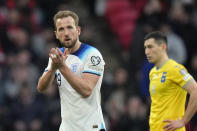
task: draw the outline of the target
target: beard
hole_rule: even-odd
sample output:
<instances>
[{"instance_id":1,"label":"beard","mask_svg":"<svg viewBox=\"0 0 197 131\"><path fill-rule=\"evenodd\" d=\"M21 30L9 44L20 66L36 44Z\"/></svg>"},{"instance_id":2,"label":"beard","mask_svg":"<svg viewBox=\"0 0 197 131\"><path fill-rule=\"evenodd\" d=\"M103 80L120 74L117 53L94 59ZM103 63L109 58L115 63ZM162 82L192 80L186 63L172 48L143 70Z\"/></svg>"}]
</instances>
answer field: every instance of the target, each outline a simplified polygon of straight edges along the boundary
<instances>
[{"instance_id":1,"label":"beard","mask_svg":"<svg viewBox=\"0 0 197 131\"><path fill-rule=\"evenodd\" d=\"M61 44L66 48L73 48L75 45L77 41L77 37L76 39L71 40L71 44L69 44L70 42L69 43L62 41Z\"/></svg>"}]
</instances>

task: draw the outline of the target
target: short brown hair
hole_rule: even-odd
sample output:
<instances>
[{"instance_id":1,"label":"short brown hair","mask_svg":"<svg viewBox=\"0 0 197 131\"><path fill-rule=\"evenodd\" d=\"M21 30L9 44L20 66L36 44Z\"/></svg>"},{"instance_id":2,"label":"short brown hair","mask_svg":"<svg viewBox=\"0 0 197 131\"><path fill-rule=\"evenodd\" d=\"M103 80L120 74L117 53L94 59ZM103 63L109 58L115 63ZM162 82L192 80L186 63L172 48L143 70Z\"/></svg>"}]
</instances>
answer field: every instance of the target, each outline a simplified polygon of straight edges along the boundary
<instances>
[{"instance_id":1,"label":"short brown hair","mask_svg":"<svg viewBox=\"0 0 197 131\"><path fill-rule=\"evenodd\" d=\"M74 12L67 10L63 10L65 11L60 11L55 14L53 18L55 27L56 29L56 23L57 19L66 17L70 16L74 19L76 27L77 25L78 27L79 22L79 18L77 14Z\"/></svg>"}]
</instances>

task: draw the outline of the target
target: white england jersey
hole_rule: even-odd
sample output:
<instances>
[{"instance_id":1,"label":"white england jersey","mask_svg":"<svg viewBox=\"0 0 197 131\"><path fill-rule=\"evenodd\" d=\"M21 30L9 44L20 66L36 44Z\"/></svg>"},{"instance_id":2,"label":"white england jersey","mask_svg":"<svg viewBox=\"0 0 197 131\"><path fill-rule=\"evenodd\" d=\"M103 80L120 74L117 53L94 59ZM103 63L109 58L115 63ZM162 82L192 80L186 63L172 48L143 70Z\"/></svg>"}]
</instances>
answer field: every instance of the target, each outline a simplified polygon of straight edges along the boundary
<instances>
[{"instance_id":1,"label":"white england jersey","mask_svg":"<svg viewBox=\"0 0 197 131\"><path fill-rule=\"evenodd\" d=\"M105 130L105 126L100 102L101 102L100 90L103 77L104 67L105 63L99 51L95 48L89 45L82 43L80 48L75 52L72 54L67 55L66 64L72 71L74 73L78 76L81 77L83 72L84 73L89 73L94 74L100 76L98 81L90 96L86 98L84 98L77 92L71 86L68 82L59 71L58 69L56 72L56 77L60 95L61 103L61 114L62 120L59 131L103 131ZM51 63L51 59L49 59L48 67L44 70L47 71L50 67ZM65 48L60 48L60 49L63 53Z\"/></svg>"}]
</instances>

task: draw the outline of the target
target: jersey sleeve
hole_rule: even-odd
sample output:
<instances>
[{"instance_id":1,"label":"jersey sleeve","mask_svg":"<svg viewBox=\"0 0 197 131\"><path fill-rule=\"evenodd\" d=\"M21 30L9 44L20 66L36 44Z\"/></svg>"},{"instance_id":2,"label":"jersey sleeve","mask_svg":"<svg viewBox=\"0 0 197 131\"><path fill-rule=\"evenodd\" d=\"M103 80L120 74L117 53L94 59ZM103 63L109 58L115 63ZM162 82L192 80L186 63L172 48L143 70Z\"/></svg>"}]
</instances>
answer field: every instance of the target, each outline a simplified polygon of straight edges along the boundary
<instances>
[{"instance_id":1,"label":"jersey sleeve","mask_svg":"<svg viewBox=\"0 0 197 131\"><path fill-rule=\"evenodd\" d=\"M179 66L181 67L177 66L179 67L174 67L174 71L172 72L173 74L173 81L179 85L180 87L185 88L186 88L187 85L193 78L188 72L185 68L184 66Z\"/></svg>"},{"instance_id":2,"label":"jersey sleeve","mask_svg":"<svg viewBox=\"0 0 197 131\"><path fill-rule=\"evenodd\" d=\"M81 72L85 73L89 73L94 74L100 76L102 75L104 71L104 67L105 63L102 56L99 51L95 49L96 50L94 50L88 54L88 56L86 58L83 71Z\"/></svg>"}]
</instances>

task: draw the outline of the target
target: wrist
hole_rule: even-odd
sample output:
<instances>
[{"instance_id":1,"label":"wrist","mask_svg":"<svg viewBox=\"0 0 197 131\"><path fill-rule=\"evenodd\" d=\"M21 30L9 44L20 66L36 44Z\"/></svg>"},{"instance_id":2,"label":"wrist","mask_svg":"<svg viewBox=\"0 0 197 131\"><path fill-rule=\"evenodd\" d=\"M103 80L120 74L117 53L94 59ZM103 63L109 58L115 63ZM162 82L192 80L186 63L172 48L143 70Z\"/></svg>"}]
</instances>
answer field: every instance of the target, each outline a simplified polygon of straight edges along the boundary
<instances>
[{"instance_id":1,"label":"wrist","mask_svg":"<svg viewBox=\"0 0 197 131\"><path fill-rule=\"evenodd\" d=\"M57 69L49 69L48 72L51 73L55 73Z\"/></svg>"},{"instance_id":2,"label":"wrist","mask_svg":"<svg viewBox=\"0 0 197 131\"><path fill-rule=\"evenodd\" d=\"M66 66L65 64L62 64L59 68L60 71L64 69Z\"/></svg>"},{"instance_id":3,"label":"wrist","mask_svg":"<svg viewBox=\"0 0 197 131\"><path fill-rule=\"evenodd\" d=\"M184 123L185 126L187 123L187 122L183 117L181 121Z\"/></svg>"}]
</instances>

